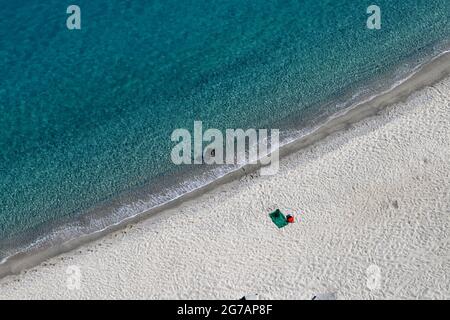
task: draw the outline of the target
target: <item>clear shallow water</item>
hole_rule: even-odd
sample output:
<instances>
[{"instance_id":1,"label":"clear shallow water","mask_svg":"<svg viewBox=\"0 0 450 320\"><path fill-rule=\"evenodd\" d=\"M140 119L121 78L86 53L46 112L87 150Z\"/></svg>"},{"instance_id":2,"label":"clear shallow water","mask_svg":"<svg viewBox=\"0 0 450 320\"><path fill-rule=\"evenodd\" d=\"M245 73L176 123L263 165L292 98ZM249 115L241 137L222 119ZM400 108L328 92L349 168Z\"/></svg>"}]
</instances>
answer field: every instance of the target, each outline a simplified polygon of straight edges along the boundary
<instances>
[{"instance_id":1,"label":"clear shallow water","mask_svg":"<svg viewBox=\"0 0 450 320\"><path fill-rule=\"evenodd\" d=\"M446 0L410 1L376 1L382 10L382 29L378 31L366 30L366 9L373 1L312 1L234 1L76 1L82 12L82 31L68 31L65 26L67 4L56 1L0 1L0 243L22 238L31 243L37 236L37 230L65 221L82 217L94 209L116 207L111 222L168 200L201 184L202 180L176 188L175 175L185 176L189 168L173 166L170 161L170 133L177 128L192 128L194 120L203 120L204 127L225 128L270 128L274 124L281 129L292 119L307 122L329 111L327 103L392 70L419 59L433 46L450 37L450 2ZM120 196L134 191L135 206L121 207ZM102 222L85 219L79 233L104 226ZM0 258L6 254L0 246Z\"/></svg>"}]
</instances>

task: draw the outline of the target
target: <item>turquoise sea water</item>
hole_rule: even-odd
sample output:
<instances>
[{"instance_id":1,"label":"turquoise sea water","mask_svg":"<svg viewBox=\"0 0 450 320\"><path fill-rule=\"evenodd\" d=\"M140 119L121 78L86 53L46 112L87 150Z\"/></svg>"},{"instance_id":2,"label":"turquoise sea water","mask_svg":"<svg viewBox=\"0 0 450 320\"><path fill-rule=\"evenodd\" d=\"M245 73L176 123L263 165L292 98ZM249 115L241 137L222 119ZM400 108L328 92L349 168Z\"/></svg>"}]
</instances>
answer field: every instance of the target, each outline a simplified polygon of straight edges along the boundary
<instances>
[{"instance_id":1,"label":"turquoise sea water","mask_svg":"<svg viewBox=\"0 0 450 320\"><path fill-rule=\"evenodd\" d=\"M11 242L31 242L41 235L38 231L62 221L77 220L86 227L80 232L105 226L148 206L149 195L144 193L158 185L171 186L169 177L186 173L187 168L176 167L170 163L170 135L175 128L192 128L194 120L203 120L204 127L225 128L270 128L275 124L280 129L292 119L304 124L326 112L330 102L342 94L356 92L361 86L399 68L406 71L450 35L450 0L379 0L375 1L335 0L313 0L283 1L261 0L196 1L188 0L123 1L107 0L66 2L58 0L36 1L0 1L0 245L0 259L10 253ZM118 196L140 190L135 200L142 205L114 211L102 226L96 225L84 215L115 200L114 208L121 208ZM81 7L82 30L70 31L66 28L66 7L75 3ZM373 3L382 9L382 29L377 31L366 29L366 8ZM166 201L180 193L173 188L159 194ZM189 185L183 185L183 191L189 191Z\"/></svg>"}]
</instances>

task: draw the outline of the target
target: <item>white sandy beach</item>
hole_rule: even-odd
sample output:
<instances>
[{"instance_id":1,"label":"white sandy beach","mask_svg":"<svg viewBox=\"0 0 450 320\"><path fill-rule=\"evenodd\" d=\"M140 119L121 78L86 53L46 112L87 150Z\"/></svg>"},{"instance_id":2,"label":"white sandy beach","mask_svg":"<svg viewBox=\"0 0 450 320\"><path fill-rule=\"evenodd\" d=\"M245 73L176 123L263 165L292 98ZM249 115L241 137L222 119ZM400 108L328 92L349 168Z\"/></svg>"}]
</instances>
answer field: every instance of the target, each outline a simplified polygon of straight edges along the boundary
<instances>
[{"instance_id":1,"label":"white sandy beach","mask_svg":"<svg viewBox=\"0 0 450 320\"><path fill-rule=\"evenodd\" d=\"M203 299L238 299L249 293L258 293L262 299L310 299L319 293L335 293L338 299L437 299L450 299L450 77L437 84L414 93L406 102L397 104L378 114L329 137L306 149L282 158L278 175L262 177L255 173L219 187L197 198L75 250L53 258L18 275L9 276L0 280L0 299L88 298ZM279 231L269 218L268 213L277 208L287 213L297 212L297 222ZM70 266L79 267L81 278L79 289L70 287ZM372 278L377 269L381 272L376 281Z\"/></svg>"}]
</instances>

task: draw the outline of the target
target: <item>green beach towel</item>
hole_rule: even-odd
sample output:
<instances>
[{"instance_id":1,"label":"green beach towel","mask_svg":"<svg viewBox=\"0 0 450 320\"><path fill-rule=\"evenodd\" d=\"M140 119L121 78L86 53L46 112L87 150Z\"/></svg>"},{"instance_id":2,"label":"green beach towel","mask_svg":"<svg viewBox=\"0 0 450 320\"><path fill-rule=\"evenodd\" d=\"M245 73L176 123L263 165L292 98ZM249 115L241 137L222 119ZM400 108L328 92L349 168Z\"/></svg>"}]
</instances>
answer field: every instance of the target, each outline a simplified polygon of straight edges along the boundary
<instances>
[{"instance_id":1,"label":"green beach towel","mask_svg":"<svg viewBox=\"0 0 450 320\"><path fill-rule=\"evenodd\" d=\"M288 225L288 223L284 214L278 209L273 212L269 214L269 215L273 222L278 228L282 228Z\"/></svg>"}]
</instances>

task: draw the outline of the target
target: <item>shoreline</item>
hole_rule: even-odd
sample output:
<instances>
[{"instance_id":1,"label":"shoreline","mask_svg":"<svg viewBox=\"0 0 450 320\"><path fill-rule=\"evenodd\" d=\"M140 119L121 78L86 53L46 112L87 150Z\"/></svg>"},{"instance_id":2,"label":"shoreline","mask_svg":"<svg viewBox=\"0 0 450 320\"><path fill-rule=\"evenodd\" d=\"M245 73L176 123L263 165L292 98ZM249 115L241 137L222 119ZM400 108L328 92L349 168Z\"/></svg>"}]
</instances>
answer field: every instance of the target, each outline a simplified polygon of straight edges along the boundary
<instances>
[{"instance_id":1,"label":"shoreline","mask_svg":"<svg viewBox=\"0 0 450 320\"><path fill-rule=\"evenodd\" d=\"M450 74L450 52L445 52L422 66L413 74L393 89L376 96L370 100L357 104L352 108L343 111L325 121L318 129L305 136L281 146L279 152L281 158L310 146L335 133L347 128L353 124L377 114L381 111L394 104L402 101L414 92L438 82ZM86 235L43 250L18 254L7 259L0 267L0 278L19 273L24 270L32 267L50 258L75 249L85 244L101 238L108 234L112 233L156 215L166 210L174 208L185 202L193 199L221 185L228 183L259 169L260 165L245 165L241 169L231 172L216 180L170 201L162 205L124 220L116 225L112 225L103 230Z\"/></svg>"}]
</instances>

